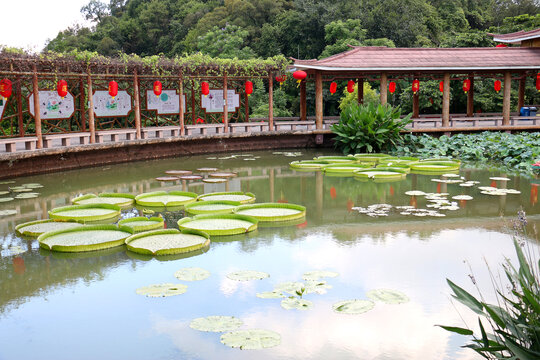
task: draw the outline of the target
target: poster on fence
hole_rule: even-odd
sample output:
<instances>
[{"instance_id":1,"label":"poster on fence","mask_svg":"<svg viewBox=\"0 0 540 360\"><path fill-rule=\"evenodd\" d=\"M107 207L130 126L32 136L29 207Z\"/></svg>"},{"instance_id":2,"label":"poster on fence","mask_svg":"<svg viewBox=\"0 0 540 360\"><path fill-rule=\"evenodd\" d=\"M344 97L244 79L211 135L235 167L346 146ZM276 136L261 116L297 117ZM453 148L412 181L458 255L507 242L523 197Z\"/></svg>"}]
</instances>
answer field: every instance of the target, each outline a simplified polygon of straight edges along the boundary
<instances>
[{"instance_id":1,"label":"poster on fence","mask_svg":"<svg viewBox=\"0 0 540 360\"><path fill-rule=\"evenodd\" d=\"M0 119L2 119L5 107L6 107L6 104L9 98L7 99L0 96Z\"/></svg>"},{"instance_id":2,"label":"poster on fence","mask_svg":"<svg viewBox=\"0 0 540 360\"><path fill-rule=\"evenodd\" d=\"M161 95L157 96L153 93L153 90L147 90L146 98L147 100L147 110L156 110L158 114L162 115L166 115L179 114L179 95L176 90L172 89L173 90L162 90ZM184 93L182 101L183 107L183 112L186 113L186 97Z\"/></svg>"},{"instance_id":3,"label":"poster on fence","mask_svg":"<svg viewBox=\"0 0 540 360\"><path fill-rule=\"evenodd\" d=\"M118 91L117 95L113 98L107 91L101 90L94 92L93 99L94 112L96 117L120 117L127 116L132 109L131 96L125 91Z\"/></svg>"},{"instance_id":4,"label":"poster on fence","mask_svg":"<svg viewBox=\"0 0 540 360\"><path fill-rule=\"evenodd\" d=\"M201 107L204 108L207 113L216 113L223 112L223 89L211 89L208 96L201 95ZM239 94L236 93L234 89L227 90L228 112L236 112L239 107Z\"/></svg>"},{"instance_id":5,"label":"poster on fence","mask_svg":"<svg viewBox=\"0 0 540 360\"><path fill-rule=\"evenodd\" d=\"M72 94L68 92L66 96L62 99L58 94L57 91L50 91L44 90L39 92L39 101L40 105L39 107L41 119L53 120L58 119L68 119L74 114L74 99ZM34 102L34 95L33 93L28 97L29 111L32 116L35 117Z\"/></svg>"}]
</instances>

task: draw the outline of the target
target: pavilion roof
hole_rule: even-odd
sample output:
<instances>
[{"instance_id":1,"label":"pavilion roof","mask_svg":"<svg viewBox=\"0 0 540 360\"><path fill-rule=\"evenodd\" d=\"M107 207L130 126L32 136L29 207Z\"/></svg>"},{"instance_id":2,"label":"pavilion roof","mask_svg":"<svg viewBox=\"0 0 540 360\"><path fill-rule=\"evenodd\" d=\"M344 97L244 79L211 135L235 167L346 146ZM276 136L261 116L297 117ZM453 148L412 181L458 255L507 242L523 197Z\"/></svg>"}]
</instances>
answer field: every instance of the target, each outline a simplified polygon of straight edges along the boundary
<instances>
[{"instance_id":1,"label":"pavilion roof","mask_svg":"<svg viewBox=\"0 0 540 360\"><path fill-rule=\"evenodd\" d=\"M511 33L503 34L493 34L489 33L488 35L492 36L494 41L498 42L509 43L518 43L522 41L531 39L540 38L540 28L528 31L520 31Z\"/></svg>"},{"instance_id":2,"label":"pavilion roof","mask_svg":"<svg viewBox=\"0 0 540 360\"><path fill-rule=\"evenodd\" d=\"M352 47L352 49L320 60L315 59L309 60L303 60L293 59L295 68L307 70L343 71L465 71L535 70L540 68L540 48L509 47L503 48L400 48L374 47Z\"/></svg>"}]
</instances>

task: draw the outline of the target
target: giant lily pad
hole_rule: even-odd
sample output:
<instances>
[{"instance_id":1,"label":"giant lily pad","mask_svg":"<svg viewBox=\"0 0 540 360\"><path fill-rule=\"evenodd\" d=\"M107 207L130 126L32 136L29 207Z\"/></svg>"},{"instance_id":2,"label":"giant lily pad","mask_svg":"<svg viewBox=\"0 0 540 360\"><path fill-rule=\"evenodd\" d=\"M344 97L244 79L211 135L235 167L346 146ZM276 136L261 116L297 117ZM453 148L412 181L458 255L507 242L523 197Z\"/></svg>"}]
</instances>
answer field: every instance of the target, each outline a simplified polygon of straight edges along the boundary
<instances>
[{"instance_id":1,"label":"giant lily pad","mask_svg":"<svg viewBox=\"0 0 540 360\"><path fill-rule=\"evenodd\" d=\"M415 173L426 174L443 174L459 171L460 163L458 162L446 160L437 161L436 160L422 161L410 164L411 172Z\"/></svg>"},{"instance_id":2,"label":"giant lily pad","mask_svg":"<svg viewBox=\"0 0 540 360\"><path fill-rule=\"evenodd\" d=\"M331 271L323 270L316 270L312 271L309 271L304 273L302 277L305 280L318 280L325 277L336 277L340 274L339 273Z\"/></svg>"},{"instance_id":3,"label":"giant lily pad","mask_svg":"<svg viewBox=\"0 0 540 360\"><path fill-rule=\"evenodd\" d=\"M188 229L180 231L176 229L163 229L140 233L129 237L125 240L128 250L141 254L152 255L167 255L184 253L201 249L210 245L210 240L208 234L200 231Z\"/></svg>"},{"instance_id":4,"label":"giant lily pad","mask_svg":"<svg viewBox=\"0 0 540 360\"><path fill-rule=\"evenodd\" d=\"M198 198L199 201L235 201L239 202L243 204L251 203L255 202L256 199L254 194L247 192L248 193L240 192L214 192L216 193L211 193L200 195Z\"/></svg>"},{"instance_id":5,"label":"giant lily pad","mask_svg":"<svg viewBox=\"0 0 540 360\"><path fill-rule=\"evenodd\" d=\"M186 217L179 220L178 225L180 229L194 229L203 231L212 236L217 235L234 235L249 232L257 229L258 220L255 218L250 216L234 214L221 214L217 215L213 214L207 215L197 215L192 218Z\"/></svg>"},{"instance_id":6,"label":"giant lily pad","mask_svg":"<svg viewBox=\"0 0 540 360\"><path fill-rule=\"evenodd\" d=\"M294 297L288 297L290 298L283 299L281 302L281 306L285 309L289 310L293 309L304 310L310 309L313 305L311 301Z\"/></svg>"},{"instance_id":7,"label":"giant lily pad","mask_svg":"<svg viewBox=\"0 0 540 360\"><path fill-rule=\"evenodd\" d=\"M409 302L409 298L404 294L398 291L385 289L376 289L367 292L367 297L373 301L378 301L383 302L389 304L397 304Z\"/></svg>"},{"instance_id":8,"label":"giant lily pad","mask_svg":"<svg viewBox=\"0 0 540 360\"><path fill-rule=\"evenodd\" d=\"M327 281L321 280L307 280L305 284L304 292L307 294L314 293L320 294L324 294L328 291L327 290L332 288L333 287L325 282Z\"/></svg>"},{"instance_id":9,"label":"giant lily pad","mask_svg":"<svg viewBox=\"0 0 540 360\"><path fill-rule=\"evenodd\" d=\"M38 238L40 246L45 249L62 252L81 252L105 249L117 246L123 245L125 239L131 235L129 228L119 228L114 225L92 225L43 233Z\"/></svg>"},{"instance_id":10,"label":"giant lily pad","mask_svg":"<svg viewBox=\"0 0 540 360\"><path fill-rule=\"evenodd\" d=\"M276 285L275 284L274 291L277 292L284 292L288 293L292 295L298 295L298 292L302 292L303 288L305 291L305 284L301 282L289 281L285 282L283 282Z\"/></svg>"},{"instance_id":11,"label":"giant lily pad","mask_svg":"<svg viewBox=\"0 0 540 360\"><path fill-rule=\"evenodd\" d=\"M351 156L321 156L317 157L312 160L319 161L324 161L328 162L332 164L350 164L357 163L358 161L355 157Z\"/></svg>"},{"instance_id":12,"label":"giant lily pad","mask_svg":"<svg viewBox=\"0 0 540 360\"><path fill-rule=\"evenodd\" d=\"M286 296L281 292L277 291L273 290L275 291L271 291L261 292L256 294L257 297L267 299L283 298Z\"/></svg>"},{"instance_id":13,"label":"giant lily pad","mask_svg":"<svg viewBox=\"0 0 540 360\"><path fill-rule=\"evenodd\" d=\"M122 208L130 207L134 204L135 200L135 196L130 194L118 193L102 193L98 195L92 194L88 194L72 199L73 204L77 205L90 204L112 204L120 206Z\"/></svg>"},{"instance_id":14,"label":"giant lily pad","mask_svg":"<svg viewBox=\"0 0 540 360\"><path fill-rule=\"evenodd\" d=\"M197 267L189 267L187 268L183 268L175 272L175 277L180 280L185 281L198 281L203 280L209 277L210 276L210 272L204 269Z\"/></svg>"},{"instance_id":15,"label":"giant lily pad","mask_svg":"<svg viewBox=\"0 0 540 360\"><path fill-rule=\"evenodd\" d=\"M356 154L353 156L359 160L357 161L363 162L378 163L380 160L391 157L391 156L387 154L377 153L365 153L361 154Z\"/></svg>"},{"instance_id":16,"label":"giant lily pad","mask_svg":"<svg viewBox=\"0 0 540 360\"><path fill-rule=\"evenodd\" d=\"M266 278L270 276L269 274L264 272L251 270L239 270L241 271L237 271L227 274L227 278L237 281L241 281L260 280Z\"/></svg>"},{"instance_id":17,"label":"giant lily pad","mask_svg":"<svg viewBox=\"0 0 540 360\"><path fill-rule=\"evenodd\" d=\"M281 336L277 333L272 331L260 329L252 329L248 330L238 330L229 332L222 335L220 339L223 344L235 348L239 348L243 350L250 350L274 347L281 343Z\"/></svg>"},{"instance_id":18,"label":"giant lily pad","mask_svg":"<svg viewBox=\"0 0 540 360\"><path fill-rule=\"evenodd\" d=\"M361 180L365 181L370 179L374 180L387 181L398 181L406 178L406 173L402 171L396 170L390 171L384 170L380 170L376 169L356 170L354 173L355 178Z\"/></svg>"},{"instance_id":19,"label":"giant lily pad","mask_svg":"<svg viewBox=\"0 0 540 360\"><path fill-rule=\"evenodd\" d=\"M232 213L235 208L240 205L240 202L234 201L228 201L223 200L219 201L202 201L189 204L185 206L185 212L196 215L201 214L225 214Z\"/></svg>"},{"instance_id":20,"label":"giant lily pad","mask_svg":"<svg viewBox=\"0 0 540 360\"><path fill-rule=\"evenodd\" d=\"M135 292L140 295L144 295L148 297L163 297L179 295L184 294L187 290L187 285L181 284L166 283L162 284L155 284L139 288Z\"/></svg>"},{"instance_id":21,"label":"giant lily pad","mask_svg":"<svg viewBox=\"0 0 540 360\"><path fill-rule=\"evenodd\" d=\"M349 176L353 176L355 170L359 170L373 167L370 165L365 164L345 163L339 163L337 164L329 164L322 167L322 171L326 174L330 175Z\"/></svg>"},{"instance_id":22,"label":"giant lily pad","mask_svg":"<svg viewBox=\"0 0 540 360\"><path fill-rule=\"evenodd\" d=\"M13 209L8 209L6 210L0 210L0 216L9 216L17 214L17 210Z\"/></svg>"},{"instance_id":23,"label":"giant lily pad","mask_svg":"<svg viewBox=\"0 0 540 360\"><path fill-rule=\"evenodd\" d=\"M145 193L136 196L135 200L137 204L142 206L157 207L169 207L182 206L196 201L197 196L198 195L192 192L172 191L170 192L160 191Z\"/></svg>"},{"instance_id":24,"label":"giant lily pad","mask_svg":"<svg viewBox=\"0 0 540 360\"><path fill-rule=\"evenodd\" d=\"M18 234L24 236L37 237L45 232L62 230L74 228L83 226L83 224L71 221L62 221L49 219L47 220L41 220L24 223L17 225L15 229Z\"/></svg>"},{"instance_id":25,"label":"giant lily pad","mask_svg":"<svg viewBox=\"0 0 540 360\"><path fill-rule=\"evenodd\" d=\"M119 206L110 204L88 204L84 205L75 205L56 208L49 211L49 215L51 219L65 220L88 221L96 221L114 218L120 215L121 210Z\"/></svg>"},{"instance_id":26,"label":"giant lily pad","mask_svg":"<svg viewBox=\"0 0 540 360\"><path fill-rule=\"evenodd\" d=\"M232 316L209 316L205 317L197 318L191 321L189 325L192 328L196 330L208 332L222 332L234 330L238 328L244 324L242 320Z\"/></svg>"},{"instance_id":27,"label":"giant lily pad","mask_svg":"<svg viewBox=\"0 0 540 360\"><path fill-rule=\"evenodd\" d=\"M353 300L347 300L338 302L333 305L333 309L335 312L347 314L359 314L364 313L374 308L374 302L367 300L359 300L355 299Z\"/></svg>"},{"instance_id":28,"label":"giant lily pad","mask_svg":"<svg viewBox=\"0 0 540 360\"><path fill-rule=\"evenodd\" d=\"M152 230L161 229L164 227L164 219L159 217L153 217L149 218L145 217L134 217L126 219L118 221L118 224L122 226L126 226L132 229L134 233Z\"/></svg>"},{"instance_id":29,"label":"giant lily pad","mask_svg":"<svg viewBox=\"0 0 540 360\"><path fill-rule=\"evenodd\" d=\"M284 203L259 203L261 204L246 205L240 206L233 210L235 214L246 215L254 217L260 221L286 221L305 217L306 213L306 208L300 205Z\"/></svg>"},{"instance_id":30,"label":"giant lily pad","mask_svg":"<svg viewBox=\"0 0 540 360\"><path fill-rule=\"evenodd\" d=\"M379 159L378 164L380 165L389 166L393 166L397 164L403 165L407 165L414 162L417 162L419 159L415 157L397 157L399 158L391 157L387 157Z\"/></svg>"},{"instance_id":31,"label":"giant lily pad","mask_svg":"<svg viewBox=\"0 0 540 360\"><path fill-rule=\"evenodd\" d=\"M291 168L298 170L319 170L323 167L332 163L330 161L322 160L303 160L301 161L293 161L289 164Z\"/></svg>"}]
</instances>

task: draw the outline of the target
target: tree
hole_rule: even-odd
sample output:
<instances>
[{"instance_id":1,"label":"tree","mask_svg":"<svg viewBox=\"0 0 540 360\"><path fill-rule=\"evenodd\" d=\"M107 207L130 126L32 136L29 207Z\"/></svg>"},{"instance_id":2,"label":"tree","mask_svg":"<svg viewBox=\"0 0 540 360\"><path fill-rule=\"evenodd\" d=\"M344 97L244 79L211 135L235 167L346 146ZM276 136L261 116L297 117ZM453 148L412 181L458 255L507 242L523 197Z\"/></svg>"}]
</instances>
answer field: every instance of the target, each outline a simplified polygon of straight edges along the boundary
<instances>
[{"instance_id":1,"label":"tree","mask_svg":"<svg viewBox=\"0 0 540 360\"><path fill-rule=\"evenodd\" d=\"M235 25L227 25L222 28L214 27L206 34L198 38L197 48L203 53L214 57L223 58L230 58L247 59L255 56L252 49L244 45L245 39L248 35L247 31Z\"/></svg>"},{"instance_id":2,"label":"tree","mask_svg":"<svg viewBox=\"0 0 540 360\"><path fill-rule=\"evenodd\" d=\"M85 17L85 19L98 23L102 21L104 17L109 15L109 7L104 3L98 0L90 0L90 2L86 5L81 8L81 12Z\"/></svg>"},{"instance_id":3,"label":"tree","mask_svg":"<svg viewBox=\"0 0 540 360\"><path fill-rule=\"evenodd\" d=\"M360 45L361 41L365 38L366 30L361 27L361 23L359 19L349 19L344 22L340 20L334 21L325 26L325 41L327 45L319 57L320 58L324 58L339 53L350 50L349 45Z\"/></svg>"}]
</instances>

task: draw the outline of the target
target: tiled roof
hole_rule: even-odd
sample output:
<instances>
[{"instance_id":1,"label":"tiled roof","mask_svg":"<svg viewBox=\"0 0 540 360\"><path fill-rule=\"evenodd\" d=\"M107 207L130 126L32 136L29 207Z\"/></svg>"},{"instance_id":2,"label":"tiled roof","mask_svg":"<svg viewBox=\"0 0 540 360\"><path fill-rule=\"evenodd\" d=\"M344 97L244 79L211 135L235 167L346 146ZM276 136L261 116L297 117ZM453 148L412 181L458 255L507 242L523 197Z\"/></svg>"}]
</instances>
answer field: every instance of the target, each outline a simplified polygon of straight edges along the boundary
<instances>
[{"instance_id":1,"label":"tiled roof","mask_svg":"<svg viewBox=\"0 0 540 360\"><path fill-rule=\"evenodd\" d=\"M540 48L511 47L503 48L400 48L375 47L353 47L351 50L319 60L300 60L294 59L294 66L300 69L315 69L331 71L343 71L347 70L366 71L377 71L450 70L485 70L540 69Z\"/></svg>"},{"instance_id":2,"label":"tiled roof","mask_svg":"<svg viewBox=\"0 0 540 360\"><path fill-rule=\"evenodd\" d=\"M540 28L528 31L520 31L512 33L504 34L487 34L493 36L493 40L497 42L512 43L517 43L522 41L531 39L540 38Z\"/></svg>"}]
</instances>

